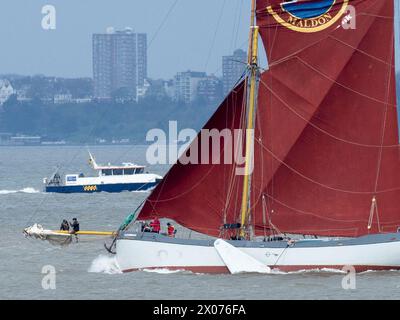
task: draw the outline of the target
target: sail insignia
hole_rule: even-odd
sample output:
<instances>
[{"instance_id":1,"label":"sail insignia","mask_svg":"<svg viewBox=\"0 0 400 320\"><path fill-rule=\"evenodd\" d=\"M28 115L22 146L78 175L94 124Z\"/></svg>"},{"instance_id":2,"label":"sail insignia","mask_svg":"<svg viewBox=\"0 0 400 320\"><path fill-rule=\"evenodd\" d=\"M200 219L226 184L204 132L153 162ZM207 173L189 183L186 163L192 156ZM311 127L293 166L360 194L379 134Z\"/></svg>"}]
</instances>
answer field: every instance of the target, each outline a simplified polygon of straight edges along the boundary
<instances>
[{"instance_id":1,"label":"sail insignia","mask_svg":"<svg viewBox=\"0 0 400 320\"><path fill-rule=\"evenodd\" d=\"M309 33L318 32L330 27L340 19L346 11L348 4L348 0L344 0L341 4L337 3L341 1L333 0L320 0L322 1L304 2L287 2L282 4L277 9L270 5L267 9L269 14L273 16L277 23L291 30L298 32Z\"/></svg>"}]
</instances>

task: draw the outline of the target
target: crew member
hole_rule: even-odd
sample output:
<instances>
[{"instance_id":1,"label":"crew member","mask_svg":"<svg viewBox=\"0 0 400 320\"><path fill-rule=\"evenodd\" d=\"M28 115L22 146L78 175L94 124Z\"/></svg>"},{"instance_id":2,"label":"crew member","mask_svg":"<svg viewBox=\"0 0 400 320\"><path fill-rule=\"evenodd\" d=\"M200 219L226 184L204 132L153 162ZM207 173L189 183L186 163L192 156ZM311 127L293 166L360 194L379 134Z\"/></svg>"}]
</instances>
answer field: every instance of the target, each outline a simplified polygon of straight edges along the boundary
<instances>
[{"instance_id":1,"label":"crew member","mask_svg":"<svg viewBox=\"0 0 400 320\"><path fill-rule=\"evenodd\" d=\"M150 227L152 228L152 232L155 233L159 233L161 228L161 225L159 220L158 217L154 217L156 218L150 223Z\"/></svg>"},{"instance_id":2,"label":"crew member","mask_svg":"<svg viewBox=\"0 0 400 320\"><path fill-rule=\"evenodd\" d=\"M170 223L167 223L167 228L168 226L167 230L169 238L170 237L175 237L175 235L176 231L174 226Z\"/></svg>"},{"instance_id":3,"label":"crew member","mask_svg":"<svg viewBox=\"0 0 400 320\"><path fill-rule=\"evenodd\" d=\"M70 224L70 225L72 229L70 232L71 234L75 234L76 241L78 242L78 237L76 233L81 230L80 229L79 223L77 219L78 218L73 218L73 220Z\"/></svg>"},{"instance_id":4,"label":"crew member","mask_svg":"<svg viewBox=\"0 0 400 320\"><path fill-rule=\"evenodd\" d=\"M69 231L70 227L70 226L67 220L65 218L62 222L61 227L60 225L60 230L63 231Z\"/></svg>"},{"instance_id":5,"label":"crew member","mask_svg":"<svg viewBox=\"0 0 400 320\"><path fill-rule=\"evenodd\" d=\"M143 232L151 232L151 229L148 223L146 222L144 223L142 223L141 230Z\"/></svg>"}]
</instances>

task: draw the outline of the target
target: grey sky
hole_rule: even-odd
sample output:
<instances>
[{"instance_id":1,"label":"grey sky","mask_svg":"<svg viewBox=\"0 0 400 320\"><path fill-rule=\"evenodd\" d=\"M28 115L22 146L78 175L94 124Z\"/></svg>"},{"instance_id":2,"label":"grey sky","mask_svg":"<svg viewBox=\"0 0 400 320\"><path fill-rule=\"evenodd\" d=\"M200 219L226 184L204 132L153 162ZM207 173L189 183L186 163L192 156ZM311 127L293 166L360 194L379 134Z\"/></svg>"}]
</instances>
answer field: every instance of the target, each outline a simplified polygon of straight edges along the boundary
<instances>
[{"instance_id":1,"label":"grey sky","mask_svg":"<svg viewBox=\"0 0 400 320\"><path fill-rule=\"evenodd\" d=\"M2 42L0 53L0 74L13 73L28 75L41 73L48 75L69 77L92 76L91 60L91 34L98 32L104 32L107 27L112 26L117 28L132 27L138 32L147 32L150 42L175 0L2 0L0 6L0 35ZM177 4L166 22L149 48L149 76L155 78L171 78L176 72L189 69L221 74L221 56L229 54L237 47L246 48L249 20L250 0L178 0ZM57 12L57 30L44 31L41 26L42 15L41 10L45 4L55 5ZM224 9L220 20L222 6Z\"/></svg>"},{"instance_id":2,"label":"grey sky","mask_svg":"<svg viewBox=\"0 0 400 320\"><path fill-rule=\"evenodd\" d=\"M175 0L24 0L2 0L0 7L0 35L2 42L0 53L0 74L13 73L28 75L41 73L48 75L71 77L92 76L91 57L91 33L102 32L110 25L117 28L132 27L138 32L147 32L149 41L153 36ZM149 49L149 76L155 78L170 78L178 71L190 69L220 74L221 56L228 54L237 47L245 44L248 33L250 0L179 0L176 6ZM57 11L57 30L46 31L41 28L41 8L47 4L54 5ZM210 52L223 4L225 4L212 52Z\"/></svg>"}]
</instances>

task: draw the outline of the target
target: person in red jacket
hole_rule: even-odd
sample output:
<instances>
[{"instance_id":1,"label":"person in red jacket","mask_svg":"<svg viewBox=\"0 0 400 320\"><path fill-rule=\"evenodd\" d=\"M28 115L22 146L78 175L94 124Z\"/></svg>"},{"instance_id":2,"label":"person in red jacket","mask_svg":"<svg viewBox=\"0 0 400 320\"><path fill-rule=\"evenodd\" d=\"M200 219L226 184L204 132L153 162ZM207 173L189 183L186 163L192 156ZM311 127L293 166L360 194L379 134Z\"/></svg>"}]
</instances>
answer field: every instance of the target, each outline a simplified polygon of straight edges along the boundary
<instances>
[{"instance_id":1,"label":"person in red jacket","mask_svg":"<svg viewBox=\"0 0 400 320\"><path fill-rule=\"evenodd\" d=\"M176 232L175 229L175 228L171 223L167 223L168 229L167 228L168 234L169 237L174 237Z\"/></svg>"},{"instance_id":2,"label":"person in red jacket","mask_svg":"<svg viewBox=\"0 0 400 320\"><path fill-rule=\"evenodd\" d=\"M155 233L159 233L161 228L161 225L159 220L158 217L154 217L156 218L150 223L150 227L152 228L152 232Z\"/></svg>"}]
</instances>

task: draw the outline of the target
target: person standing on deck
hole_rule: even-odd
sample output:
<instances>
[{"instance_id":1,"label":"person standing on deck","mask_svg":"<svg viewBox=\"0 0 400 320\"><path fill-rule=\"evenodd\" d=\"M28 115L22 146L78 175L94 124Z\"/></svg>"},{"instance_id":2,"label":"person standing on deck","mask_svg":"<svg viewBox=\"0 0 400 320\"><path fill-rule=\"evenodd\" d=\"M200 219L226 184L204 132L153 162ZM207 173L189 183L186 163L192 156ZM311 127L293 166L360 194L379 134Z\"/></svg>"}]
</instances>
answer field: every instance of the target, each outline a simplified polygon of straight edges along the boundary
<instances>
[{"instance_id":1,"label":"person standing on deck","mask_svg":"<svg viewBox=\"0 0 400 320\"><path fill-rule=\"evenodd\" d=\"M159 233L161 228L161 225L159 220L158 217L154 217L156 218L150 223L150 227L152 228L152 232L155 233Z\"/></svg>"},{"instance_id":2,"label":"person standing on deck","mask_svg":"<svg viewBox=\"0 0 400 320\"><path fill-rule=\"evenodd\" d=\"M73 222L70 223L72 230L70 232L71 234L75 234L76 240L78 243L78 237L76 233L81 230L80 229L79 223L77 219L78 218L73 218Z\"/></svg>"},{"instance_id":3,"label":"person standing on deck","mask_svg":"<svg viewBox=\"0 0 400 320\"><path fill-rule=\"evenodd\" d=\"M170 223L167 223L168 230L167 228L168 236L171 237L175 237L175 235L176 231L174 226Z\"/></svg>"}]
</instances>

